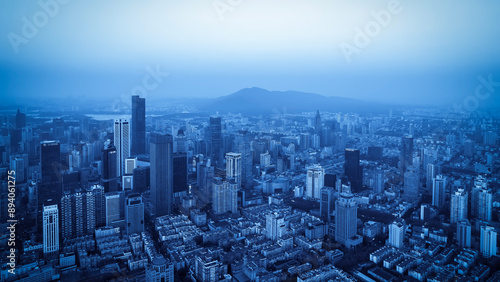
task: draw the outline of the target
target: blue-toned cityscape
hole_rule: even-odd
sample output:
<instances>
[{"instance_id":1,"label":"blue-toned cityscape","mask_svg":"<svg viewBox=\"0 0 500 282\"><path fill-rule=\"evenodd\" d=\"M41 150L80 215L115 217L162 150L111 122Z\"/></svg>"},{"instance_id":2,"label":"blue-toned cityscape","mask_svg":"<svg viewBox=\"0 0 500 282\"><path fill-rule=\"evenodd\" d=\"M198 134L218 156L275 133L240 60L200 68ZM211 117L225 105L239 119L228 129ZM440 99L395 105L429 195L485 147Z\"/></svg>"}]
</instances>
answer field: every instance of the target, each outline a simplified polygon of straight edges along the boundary
<instances>
[{"instance_id":1,"label":"blue-toned cityscape","mask_svg":"<svg viewBox=\"0 0 500 282\"><path fill-rule=\"evenodd\" d=\"M500 136L500 1L320 0L211 0L207 1L133 0L20 0L0 2L0 112L0 281L28 281L289 282L369 281L384 282L500 281Z\"/></svg>"}]
</instances>

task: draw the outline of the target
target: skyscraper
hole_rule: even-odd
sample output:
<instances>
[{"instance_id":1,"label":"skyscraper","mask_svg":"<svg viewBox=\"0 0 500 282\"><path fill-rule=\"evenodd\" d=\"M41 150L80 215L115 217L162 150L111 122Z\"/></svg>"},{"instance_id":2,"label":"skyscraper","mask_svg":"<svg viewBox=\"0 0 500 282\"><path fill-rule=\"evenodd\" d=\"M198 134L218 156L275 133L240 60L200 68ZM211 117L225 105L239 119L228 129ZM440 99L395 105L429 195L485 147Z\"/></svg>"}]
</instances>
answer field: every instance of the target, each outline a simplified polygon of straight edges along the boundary
<instances>
[{"instance_id":1,"label":"skyscraper","mask_svg":"<svg viewBox=\"0 0 500 282\"><path fill-rule=\"evenodd\" d=\"M437 175L433 180L432 201L432 205L437 207L441 207L444 205L445 201L445 191L447 183L446 177L442 175Z\"/></svg>"},{"instance_id":2,"label":"skyscraper","mask_svg":"<svg viewBox=\"0 0 500 282\"><path fill-rule=\"evenodd\" d=\"M341 193L339 198L336 202L335 232L335 240L341 244L345 244L347 240L351 238L357 234L357 205L353 198L355 197L350 193Z\"/></svg>"},{"instance_id":3,"label":"skyscraper","mask_svg":"<svg viewBox=\"0 0 500 282\"><path fill-rule=\"evenodd\" d=\"M481 226L480 237L480 251L484 258L489 258L492 256L496 256L497 246L497 233L494 227L488 226Z\"/></svg>"},{"instance_id":4,"label":"skyscraper","mask_svg":"<svg viewBox=\"0 0 500 282\"><path fill-rule=\"evenodd\" d=\"M210 132L211 154L211 158L214 165L215 166L221 168L223 163L222 158L222 132L221 117L216 116L218 117L210 117L210 129L209 127Z\"/></svg>"},{"instance_id":5,"label":"skyscraper","mask_svg":"<svg viewBox=\"0 0 500 282\"><path fill-rule=\"evenodd\" d=\"M130 195L126 200L125 214L126 226L126 234L140 233L144 231L144 205L141 195Z\"/></svg>"},{"instance_id":6,"label":"skyscraper","mask_svg":"<svg viewBox=\"0 0 500 282\"><path fill-rule=\"evenodd\" d=\"M59 218L58 205L56 204L54 205L49 205L43 206L43 253L46 258L57 258L59 251Z\"/></svg>"},{"instance_id":7,"label":"skyscraper","mask_svg":"<svg viewBox=\"0 0 500 282\"><path fill-rule=\"evenodd\" d=\"M402 221L395 221L389 225L389 234L388 245L392 246L396 248L402 248L403 246L403 241L406 227L404 221L400 220Z\"/></svg>"},{"instance_id":8,"label":"skyscraper","mask_svg":"<svg viewBox=\"0 0 500 282\"><path fill-rule=\"evenodd\" d=\"M323 141L322 138L323 134L322 129L321 115L320 114L318 109L315 118L315 124L314 130L315 134L319 137L320 142L320 146L322 146L324 145L322 141Z\"/></svg>"},{"instance_id":9,"label":"skyscraper","mask_svg":"<svg viewBox=\"0 0 500 282\"><path fill-rule=\"evenodd\" d=\"M385 183L384 174L382 170L381 169L377 169L377 170L375 173L375 187L374 192L380 194L382 194L384 191L384 187Z\"/></svg>"},{"instance_id":10,"label":"skyscraper","mask_svg":"<svg viewBox=\"0 0 500 282\"><path fill-rule=\"evenodd\" d=\"M469 221L468 220L464 220L457 223L457 242L460 247L465 248L470 248L471 246L471 225Z\"/></svg>"},{"instance_id":11,"label":"skyscraper","mask_svg":"<svg viewBox=\"0 0 500 282\"><path fill-rule=\"evenodd\" d=\"M307 197L315 199L320 199L321 190L324 186L324 170L321 166L317 165L315 166L309 167L307 171L306 194Z\"/></svg>"},{"instance_id":12,"label":"skyscraper","mask_svg":"<svg viewBox=\"0 0 500 282\"><path fill-rule=\"evenodd\" d=\"M105 192L113 192L118 190L117 185L117 160L118 162L117 152L111 140L108 139L103 145L102 154L102 174L101 172L102 183Z\"/></svg>"},{"instance_id":13,"label":"skyscraper","mask_svg":"<svg viewBox=\"0 0 500 282\"><path fill-rule=\"evenodd\" d=\"M145 107L145 98L141 98L136 95L132 95L132 133L131 154L134 155L146 154L146 131L145 118L146 114Z\"/></svg>"},{"instance_id":14,"label":"skyscraper","mask_svg":"<svg viewBox=\"0 0 500 282\"><path fill-rule=\"evenodd\" d=\"M452 223L456 223L460 221L465 220L467 219L468 203L468 194L464 189L460 188L459 188L451 195L450 214L450 222Z\"/></svg>"},{"instance_id":15,"label":"skyscraper","mask_svg":"<svg viewBox=\"0 0 500 282\"><path fill-rule=\"evenodd\" d=\"M242 164L241 153L233 153L231 152L226 154L226 179L233 178L240 189L241 185L241 180Z\"/></svg>"},{"instance_id":16,"label":"skyscraper","mask_svg":"<svg viewBox=\"0 0 500 282\"><path fill-rule=\"evenodd\" d=\"M65 239L68 239L93 234L96 227L96 212L95 197L91 191L93 190L83 191L79 187L73 194L66 190L64 195L61 200L61 233Z\"/></svg>"},{"instance_id":17,"label":"skyscraper","mask_svg":"<svg viewBox=\"0 0 500 282\"><path fill-rule=\"evenodd\" d=\"M146 271L146 282L155 282L159 281L164 282L174 282L174 265L169 261L161 254L156 254L153 258L151 264L148 265Z\"/></svg>"},{"instance_id":18,"label":"skyscraper","mask_svg":"<svg viewBox=\"0 0 500 282\"><path fill-rule=\"evenodd\" d=\"M235 136L234 141L233 148L234 146L234 151L241 154L241 164L242 168L241 175L241 182L244 187L249 188L253 187L253 183L252 166L253 158L250 144L249 139L247 135L247 131L241 130Z\"/></svg>"},{"instance_id":19,"label":"skyscraper","mask_svg":"<svg viewBox=\"0 0 500 282\"><path fill-rule=\"evenodd\" d=\"M436 176L436 166L433 164L427 164L426 170L427 168L426 179L426 188L428 191L432 189L433 181L433 180Z\"/></svg>"},{"instance_id":20,"label":"skyscraper","mask_svg":"<svg viewBox=\"0 0 500 282\"><path fill-rule=\"evenodd\" d=\"M106 215L105 208L106 210L105 194L104 187L101 185L95 185L91 186L91 191L94 198L95 205L95 209L96 227L100 227L105 225L106 223Z\"/></svg>"},{"instance_id":21,"label":"skyscraper","mask_svg":"<svg viewBox=\"0 0 500 282\"><path fill-rule=\"evenodd\" d=\"M52 204L59 205L62 196L61 173L61 168L60 145L58 141L43 141L41 144L40 160L41 172L41 182L38 187L38 207L37 226L38 234L42 234L43 219L42 215L43 211L43 207L46 202L51 201Z\"/></svg>"},{"instance_id":22,"label":"skyscraper","mask_svg":"<svg viewBox=\"0 0 500 282\"><path fill-rule=\"evenodd\" d=\"M404 176L404 195L406 198L415 199L419 197L419 187L420 185L419 180L419 176L417 170L412 166L411 166L405 171Z\"/></svg>"},{"instance_id":23,"label":"skyscraper","mask_svg":"<svg viewBox=\"0 0 500 282\"><path fill-rule=\"evenodd\" d=\"M186 153L180 152L173 154L173 187L174 197L176 200L180 199L186 195L187 195L188 185L188 162Z\"/></svg>"},{"instance_id":24,"label":"skyscraper","mask_svg":"<svg viewBox=\"0 0 500 282\"><path fill-rule=\"evenodd\" d=\"M362 191L362 169L360 165L360 151L357 149L345 149L345 163L344 167L346 176L351 183L352 192L356 193Z\"/></svg>"},{"instance_id":25,"label":"skyscraper","mask_svg":"<svg viewBox=\"0 0 500 282\"><path fill-rule=\"evenodd\" d=\"M173 143L173 139L172 135L153 134L151 137L150 152L150 174L151 196L156 217L171 214L173 210Z\"/></svg>"},{"instance_id":26,"label":"skyscraper","mask_svg":"<svg viewBox=\"0 0 500 282\"><path fill-rule=\"evenodd\" d=\"M105 194L105 202L106 222L106 226L111 226L114 221L120 220L121 216L120 217L121 201L121 196L119 192L110 192Z\"/></svg>"},{"instance_id":27,"label":"skyscraper","mask_svg":"<svg viewBox=\"0 0 500 282\"><path fill-rule=\"evenodd\" d=\"M400 174L403 176L405 172L407 167L413 164L413 138L410 134L410 136L403 136L401 141L400 156Z\"/></svg>"},{"instance_id":28,"label":"skyscraper","mask_svg":"<svg viewBox=\"0 0 500 282\"><path fill-rule=\"evenodd\" d=\"M331 216L330 216L334 210L335 208L335 189L332 187L325 187L321 189L320 208L320 213L321 219L327 222L330 222Z\"/></svg>"},{"instance_id":29,"label":"skyscraper","mask_svg":"<svg viewBox=\"0 0 500 282\"><path fill-rule=\"evenodd\" d=\"M123 175L125 171L125 161L130 155L130 131L129 124L128 120L124 119L117 119L114 123L114 144L116 149L117 163L116 161L117 167L117 176L119 177Z\"/></svg>"}]
</instances>

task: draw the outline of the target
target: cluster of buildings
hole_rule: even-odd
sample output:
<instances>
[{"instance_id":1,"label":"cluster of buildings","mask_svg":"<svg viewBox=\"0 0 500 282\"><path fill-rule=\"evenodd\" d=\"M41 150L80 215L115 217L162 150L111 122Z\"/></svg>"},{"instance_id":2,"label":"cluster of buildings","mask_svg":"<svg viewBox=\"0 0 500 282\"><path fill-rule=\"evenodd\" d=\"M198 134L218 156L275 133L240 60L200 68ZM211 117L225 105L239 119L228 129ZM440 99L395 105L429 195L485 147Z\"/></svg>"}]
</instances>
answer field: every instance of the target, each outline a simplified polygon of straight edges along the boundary
<instances>
[{"instance_id":1,"label":"cluster of buildings","mask_svg":"<svg viewBox=\"0 0 500 282\"><path fill-rule=\"evenodd\" d=\"M268 118L230 114L209 117L203 114L166 116L146 114L146 99L132 96L131 117L100 121L80 114L49 118L18 112L1 116L0 169L2 191L7 191L7 171L16 171L17 267L16 275L9 273L5 262L0 274L4 281L92 280L123 278L150 281L281 281L293 279L300 281L397 281L403 279L426 281L451 281L456 278L494 281L500 276L497 240L500 228L498 122L492 118L445 114L430 109L414 109L386 114L305 113L272 115ZM0 219L7 225L8 195L0 195ZM7 234L0 237L6 247Z\"/></svg>"}]
</instances>

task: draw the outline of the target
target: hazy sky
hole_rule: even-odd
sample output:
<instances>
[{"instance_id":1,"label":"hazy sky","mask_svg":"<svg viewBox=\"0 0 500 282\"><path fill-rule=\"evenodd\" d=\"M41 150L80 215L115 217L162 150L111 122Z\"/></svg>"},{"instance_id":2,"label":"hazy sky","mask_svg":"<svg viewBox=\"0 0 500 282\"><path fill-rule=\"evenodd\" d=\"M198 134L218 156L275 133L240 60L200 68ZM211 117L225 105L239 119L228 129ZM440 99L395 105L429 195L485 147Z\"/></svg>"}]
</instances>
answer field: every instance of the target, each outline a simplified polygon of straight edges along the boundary
<instances>
[{"instance_id":1,"label":"hazy sky","mask_svg":"<svg viewBox=\"0 0 500 282\"><path fill-rule=\"evenodd\" d=\"M429 1L272 0L165 0L161 1L41 0L45 7L37 1L0 1L0 34L0 94L15 102L21 102L30 97L82 97L92 99L127 95L145 80L150 89L146 94L147 98L214 97L231 94L242 88L255 86L273 90L293 90L311 92L329 96L339 96L402 103L450 103L474 94L479 75L492 75L494 81L500 81L500 0L471 1L459 0ZM157 80L148 77L148 68L166 73Z\"/></svg>"}]
</instances>

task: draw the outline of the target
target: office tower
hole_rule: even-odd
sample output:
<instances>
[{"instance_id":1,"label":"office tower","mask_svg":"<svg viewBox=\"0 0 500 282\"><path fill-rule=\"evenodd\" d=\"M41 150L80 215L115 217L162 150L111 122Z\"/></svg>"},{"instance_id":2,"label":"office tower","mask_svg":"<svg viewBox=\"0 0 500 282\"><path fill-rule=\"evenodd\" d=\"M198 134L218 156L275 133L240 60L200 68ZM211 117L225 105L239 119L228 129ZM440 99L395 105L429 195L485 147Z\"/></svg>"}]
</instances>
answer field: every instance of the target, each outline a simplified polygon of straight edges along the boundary
<instances>
[{"instance_id":1,"label":"office tower","mask_svg":"<svg viewBox=\"0 0 500 282\"><path fill-rule=\"evenodd\" d=\"M300 149L305 150L309 149L310 145L310 138L308 133L301 133L299 139L300 137L299 141L300 145Z\"/></svg>"},{"instance_id":2,"label":"office tower","mask_svg":"<svg viewBox=\"0 0 500 282\"><path fill-rule=\"evenodd\" d=\"M497 233L494 227L488 226L481 226L480 233L480 251L483 257L488 258L492 256L496 256L497 246Z\"/></svg>"},{"instance_id":3,"label":"office tower","mask_svg":"<svg viewBox=\"0 0 500 282\"><path fill-rule=\"evenodd\" d=\"M389 225L389 234L388 245L397 248L402 248L403 246L403 241L406 227L404 221L400 220L402 221L395 221Z\"/></svg>"},{"instance_id":4,"label":"office tower","mask_svg":"<svg viewBox=\"0 0 500 282\"><path fill-rule=\"evenodd\" d=\"M407 167L413 164L413 137L411 136L403 136L401 141L400 156L400 175L404 175L405 172Z\"/></svg>"},{"instance_id":5,"label":"office tower","mask_svg":"<svg viewBox=\"0 0 500 282\"><path fill-rule=\"evenodd\" d=\"M174 199L179 200L187 194L188 186L188 162L186 153L173 153L173 187Z\"/></svg>"},{"instance_id":6,"label":"office tower","mask_svg":"<svg viewBox=\"0 0 500 282\"><path fill-rule=\"evenodd\" d=\"M384 174L382 170L381 169L377 169L377 170L375 173L375 187L374 192L378 194L380 194L384 193L384 189L385 183Z\"/></svg>"},{"instance_id":7,"label":"office tower","mask_svg":"<svg viewBox=\"0 0 500 282\"><path fill-rule=\"evenodd\" d=\"M59 250L59 219L58 204L52 205L44 205L43 208L43 253L46 258L57 258Z\"/></svg>"},{"instance_id":8,"label":"office tower","mask_svg":"<svg viewBox=\"0 0 500 282\"><path fill-rule=\"evenodd\" d=\"M114 192L118 190L117 183L117 164L118 158L116 149L111 140L107 139L109 140L105 141L102 150L102 159L101 157L102 165L101 163L102 169L101 177L102 179L102 183L105 192Z\"/></svg>"},{"instance_id":9,"label":"office tower","mask_svg":"<svg viewBox=\"0 0 500 282\"><path fill-rule=\"evenodd\" d=\"M351 238L356 235L357 227L357 205L354 199L353 194L349 193L340 193L340 197L336 202L335 231L335 240L341 244L345 244L347 240Z\"/></svg>"},{"instance_id":10,"label":"office tower","mask_svg":"<svg viewBox=\"0 0 500 282\"><path fill-rule=\"evenodd\" d=\"M271 157L269 153L267 151L266 153L260 154L260 164L261 168L264 168L270 166L271 161Z\"/></svg>"},{"instance_id":11,"label":"office tower","mask_svg":"<svg viewBox=\"0 0 500 282\"><path fill-rule=\"evenodd\" d=\"M275 212L266 215L266 237L274 241L276 241L284 235L285 233L286 228L285 221L284 217Z\"/></svg>"},{"instance_id":12,"label":"office tower","mask_svg":"<svg viewBox=\"0 0 500 282\"><path fill-rule=\"evenodd\" d=\"M240 130L236 135L235 133L233 151L241 154L241 183L245 188L249 188L253 187L253 176L252 169L253 157L251 149L251 145L249 141L246 130Z\"/></svg>"},{"instance_id":13,"label":"office tower","mask_svg":"<svg viewBox=\"0 0 500 282\"><path fill-rule=\"evenodd\" d=\"M317 165L315 166L309 167L307 171L306 190L306 196L310 198L316 199L320 199L321 190L324 186L324 170L321 166Z\"/></svg>"},{"instance_id":14,"label":"office tower","mask_svg":"<svg viewBox=\"0 0 500 282\"><path fill-rule=\"evenodd\" d=\"M111 226L113 221L115 221L120 220L121 216L121 201L122 197L121 193L117 192L110 192L105 194L105 204L106 226Z\"/></svg>"},{"instance_id":15,"label":"office tower","mask_svg":"<svg viewBox=\"0 0 500 282\"><path fill-rule=\"evenodd\" d=\"M330 187L335 188L336 183L337 179L337 177L335 173L331 171L326 171L324 175L324 186L326 187Z\"/></svg>"},{"instance_id":16,"label":"office tower","mask_svg":"<svg viewBox=\"0 0 500 282\"><path fill-rule=\"evenodd\" d=\"M416 169L412 166L410 166L406 171L404 174L404 195L406 198L415 199L419 197L419 175Z\"/></svg>"},{"instance_id":17,"label":"office tower","mask_svg":"<svg viewBox=\"0 0 500 282\"><path fill-rule=\"evenodd\" d=\"M125 214L126 226L126 234L130 235L134 233L140 233L144 231L144 205L143 200L141 195L130 195L126 200Z\"/></svg>"},{"instance_id":18,"label":"office tower","mask_svg":"<svg viewBox=\"0 0 500 282\"><path fill-rule=\"evenodd\" d=\"M211 150L211 158L213 163L215 167L222 167L223 163L222 156L222 132L221 117L210 117L210 129L209 127Z\"/></svg>"},{"instance_id":19,"label":"office tower","mask_svg":"<svg viewBox=\"0 0 500 282\"><path fill-rule=\"evenodd\" d=\"M131 154L135 155L146 154L146 117L145 102L145 98L141 98L137 95L132 95L132 132L131 140L132 138L131 149Z\"/></svg>"},{"instance_id":20,"label":"office tower","mask_svg":"<svg viewBox=\"0 0 500 282\"><path fill-rule=\"evenodd\" d=\"M450 222L452 223L456 223L467 219L468 203L468 194L464 189L460 188L451 195L450 218Z\"/></svg>"},{"instance_id":21,"label":"office tower","mask_svg":"<svg viewBox=\"0 0 500 282\"><path fill-rule=\"evenodd\" d=\"M150 153L150 174L151 196L156 217L171 214L173 210L173 137L170 135L165 135L155 134L151 136Z\"/></svg>"},{"instance_id":22,"label":"office tower","mask_svg":"<svg viewBox=\"0 0 500 282\"><path fill-rule=\"evenodd\" d=\"M481 189L478 191L477 200L477 214L476 218L479 220L487 221L491 221L492 211L492 197L493 197L491 189Z\"/></svg>"},{"instance_id":23,"label":"office tower","mask_svg":"<svg viewBox=\"0 0 500 282\"><path fill-rule=\"evenodd\" d=\"M128 175L132 175L135 168L137 168L137 158L135 157L128 157L130 158L126 158L125 163L125 169L124 174Z\"/></svg>"},{"instance_id":24,"label":"office tower","mask_svg":"<svg viewBox=\"0 0 500 282\"><path fill-rule=\"evenodd\" d=\"M429 191L431 189L433 184L433 180L436 176L437 175L436 170L436 165L429 163L426 168L427 169L426 178L426 187Z\"/></svg>"},{"instance_id":25,"label":"office tower","mask_svg":"<svg viewBox=\"0 0 500 282\"><path fill-rule=\"evenodd\" d=\"M146 191L150 186L150 168L151 167L148 166L144 167L138 167L134 169L132 178L133 180L133 190L137 193L141 193Z\"/></svg>"},{"instance_id":26,"label":"office tower","mask_svg":"<svg viewBox=\"0 0 500 282\"><path fill-rule=\"evenodd\" d=\"M471 246L471 225L469 221L468 220L464 220L457 223L457 242L460 247L465 248L470 248Z\"/></svg>"},{"instance_id":27,"label":"office tower","mask_svg":"<svg viewBox=\"0 0 500 282\"><path fill-rule=\"evenodd\" d=\"M241 154L239 153L227 153L226 156L226 177L227 179L232 178L234 178L235 182L237 183L238 187L241 187L241 181L242 163Z\"/></svg>"},{"instance_id":28,"label":"office tower","mask_svg":"<svg viewBox=\"0 0 500 282\"><path fill-rule=\"evenodd\" d=\"M224 181L219 177L213 177L212 198L212 209L215 214L222 214L227 212L231 212L233 213L237 212L237 198L238 188L237 184L233 178Z\"/></svg>"},{"instance_id":29,"label":"office tower","mask_svg":"<svg viewBox=\"0 0 500 282\"><path fill-rule=\"evenodd\" d=\"M331 217L330 216L334 210L335 208L335 189L332 187L326 187L325 185L325 187L321 189L320 208L320 213L321 219L325 221L330 222Z\"/></svg>"},{"instance_id":30,"label":"office tower","mask_svg":"<svg viewBox=\"0 0 500 282\"><path fill-rule=\"evenodd\" d=\"M130 157L130 139L129 124L128 120L124 119L118 119L114 121L114 143L116 150L116 154L117 160L116 164L117 168L117 176L119 177L123 175L125 171L125 162L126 158Z\"/></svg>"},{"instance_id":31,"label":"office tower","mask_svg":"<svg viewBox=\"0 0 500 282\"><path fill-rule=\"evenodd\" d=\"M105 191L103 186L101 185L92 185L90 189L93 197L94 197L95 209L96 228L97 227L101 227L106 225L106 210Z\"/></svg>"},{"instance_id":32,"label":"office tower","mask_svg":"<svg viewBox=\"0 0 500 282\"><path fill-rule=\"evenodd\" d=\"M38 187L38 201L37 224L37 234L42 234L43 219L42 215L43 211L43 205L47 202L51 200L53 204L58 205L62 197L61 170L60 145L58 141L41 141L40 155L41 177L41 182Z\"/></svg>"},{"instance_id":33,"label":"office tower","mask_svg":"<svg viewBox=\"0 0 500 282\"><path fill-rule=\"evenodd\" d=\"M432 205L437 207L441 207L444 205L445 201L445 191L447 183L446 177L442 175L437 175L433 180L432 201Z\"/></svg>"},{"instance_id":34,"label":"office tower","mask_svg":"<svg viewBox=\"0 0 500 282\"><path fill-rule=\"evenodd\" d=\"M323 146L323 143L321 142L322 138L322 127L321 116L319 112L319 110L318 109L315 117L315 121L314 128L315 135L317 135L320 141L320 146Z\"/></svg>"},{"instance_id":35,"label":"office tower","mask_svg":"<svg viewBox=\"0 0 500 282\"><path fill-rule=\"evenodd\" d=\"M174 139L174 152L177 153L187 153L188 151L188 142L183 130L181 129L179 129L175 138Z\"/></svg>"},{"instance_id":36,"label":"office tower","mask_svg":"<svg viewBox=\"0 0 500 282\"><path fill-rule=\"evenodd\" d=\"M174 265L169 261L161 254L156 254L153 258L151 263L147 266L146 271L146 282L174 282Z\"/></svg>"},{"instance_id":37,"label":"office tower","mask_svg":"<svg viewBox=\"0 0 500 282\"><path fill-rule=\"evenodd\" d=\"M345 163L344 167L346 176L351 183L351 188L354 193L360 192L362 189L362 169L360 165L360 151L356 149L345 149Z\"/></svg>"},{"instance_id":38,"label":"office tower","mask_svg":"<svg viewBox=\"0 0 500 282\"><path fill-rule=\"evenodd\" d=\"M202 163L199 163L197 170L197 184L199 188L199 190L205 194L207 196L211 198L212 196L212 184L214 176L214 168L211 164L210 158Z\"/></svg>"},{"instance_id":39,"label":"office tower","mask_svg":"<svg viewBox=\"0 0 500 282\"><path fill-rule=\"evenodd\" d=\"M26 114L22 113L18 108L16 115L15 122L15 128L17 129L21 129L26 126Z\"/></svg>"}]
</instances>

